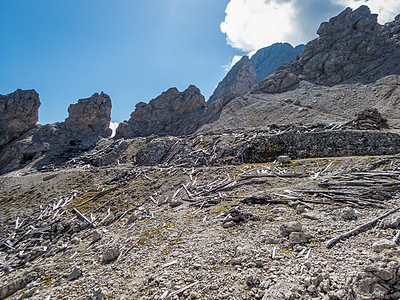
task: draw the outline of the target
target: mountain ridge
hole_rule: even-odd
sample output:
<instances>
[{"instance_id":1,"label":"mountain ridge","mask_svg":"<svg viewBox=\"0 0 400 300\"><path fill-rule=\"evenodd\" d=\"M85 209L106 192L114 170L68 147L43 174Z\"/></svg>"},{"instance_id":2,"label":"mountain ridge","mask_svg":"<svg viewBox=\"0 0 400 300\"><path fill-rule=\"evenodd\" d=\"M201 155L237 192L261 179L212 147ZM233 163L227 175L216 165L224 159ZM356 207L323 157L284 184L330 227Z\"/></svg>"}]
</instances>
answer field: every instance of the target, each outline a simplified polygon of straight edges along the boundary
<instances>
[{"instance_id":1,"label":"mountain ridge","mask_svg":"<svg viewBox=\"0 0 400 300\"><path fill-rule=\"evenodd\" d=\"M277 68L297 58L302 52L305 46L303 44L294 47L288 43L274 43L273 45L259 49L251 58L246 55L241 58L228 72L226 76L222 80L207 101L207 106L221 98L230 94L237 94L242 95L247 93L255 85L263 79L277 70Z\"/></svg>"}]
</instances>

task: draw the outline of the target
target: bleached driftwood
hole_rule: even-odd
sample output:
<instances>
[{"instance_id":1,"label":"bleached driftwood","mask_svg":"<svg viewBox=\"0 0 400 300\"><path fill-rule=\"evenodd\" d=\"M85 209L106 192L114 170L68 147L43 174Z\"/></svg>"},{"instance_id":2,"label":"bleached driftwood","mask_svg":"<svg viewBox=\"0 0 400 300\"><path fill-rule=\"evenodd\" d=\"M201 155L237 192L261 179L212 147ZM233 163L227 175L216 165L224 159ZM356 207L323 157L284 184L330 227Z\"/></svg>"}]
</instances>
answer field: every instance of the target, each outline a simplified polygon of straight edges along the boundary
<instances>
[{"instance_id":1,"label":"bleached driftwood","mask_svg":"<svg viewBox=\"0 0 400 300\"><path fill-rule=\"evenodd\" d=\"M393 239L393 242L398 245L400 240L400 230L399 230Z\"/></svg>"},{"instance_id":2,"label":"bleached driftwood","mask_svg":"<svg viewBox=\"0 0 400 300\"><path fill-rule=\"evenodd\" d=\"M195 282L180 289L168 295L167 299L169 299L177 295L194 286L198 284L200 282L198 281Z\"/></svg>"},{"instance_id":3,"label":"bleached driftwood","mask_svg":"<svg viewBox=\"0 0 400 300\"><path fill-rule=\"evenodd\" d=\"M88 219L82 214L74 207L73 209L72 207L73 212L77 215L77 217L86 222L93 228L96 228L96 226Z\"/></svg>"},{"instance_id":4,"label":"bleached driftwood","mask_svg":"<svg viewBox=\"0 0 400 300\"><path fill-rule=\"evenodd\" d=\"M330 248L339 241L350 236L355 234L373 225L379 221L380 220L400 210L400 207L398 207L394 209L389 211L382 215L368 222L361 225L334 238L333 238L327 242L326 247Z\"/></svg>"}]
</instances>

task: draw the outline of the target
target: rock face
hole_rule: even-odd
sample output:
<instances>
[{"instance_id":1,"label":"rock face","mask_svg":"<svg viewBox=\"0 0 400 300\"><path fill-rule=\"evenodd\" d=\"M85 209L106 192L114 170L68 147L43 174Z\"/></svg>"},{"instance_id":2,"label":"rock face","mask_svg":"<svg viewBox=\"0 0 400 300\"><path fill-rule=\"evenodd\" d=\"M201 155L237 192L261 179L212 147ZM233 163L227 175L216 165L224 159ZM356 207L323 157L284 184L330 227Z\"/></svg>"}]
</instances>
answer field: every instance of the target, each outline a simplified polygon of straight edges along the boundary
<instances>
[{"instance_id":1,"label":"rock face","mask_svg":"<svg viewBox=\"0 0 400 300\"><path fill-rule=\"evenodd\" d=\"M241 60L235 64L222 81L218 85L216 89L207 102L208 105L224 97L235 94L239 95L243 95L250 91L253 86L269 75L273 73L281 66L288 62L295 60L297 56L303 52L305 45L299 45L295 48L288 43L276 43L272 45L261 49L259 49L249 60L248 56L243 56Z\"/></svg>"},{"instance_id":2,"label":"rock face","mask_svg":"<svg viewBox=\"0 0 400 300\"><path fill-rule=\"evenodd\" d=\"M143 136L148 136L153 134L162 135L183 135L192 133L198 126L195 119L203 113L205 106L205 100L199 89L191 84L184 92L179 92L176 88L172 88L163 93L155 99L151 100L148 104L141 102L137 104L135 110L131 115L130 119L121 123L117 129L116 135L117 139L121 137L128 138Z\"/></svg>"},{"instance_id":3,"label":"rock face","mask_svg":"<svg viewBox=\"0 0 400 300\"><path fill-rule=\"evenodd\" d=\"M258 81L262 80L266 77L272 74L281 66L287 63L295 60L297 56L300 56L304 50L305 46L302 44L295 47L288 43L276 43L272 45L258 50L250 59L256 71Z\"/></svg>"},{"instance_id":4,"label":"rock face","mask_svg":"<svg viewBox=\"0 0 400 300\"><path fill-rule=\"evenodd\" d=\"M251 88L253 86L258 83L256 71L251 61L247 56L243 56L241 60L235 64L232 68L224 78L218 85L216 89L207 102L208 105L227 95L234 94L242 95L248 92Z\"/></svg>"},{"instance_id":5,"label":"rock face","mask_svg":"<svg viewBox=\"0 0 400 300\"><path fill-rule=\"evenodd\" d=\"M112 106L110 97L106 94L102 92L101 94L96 93L89 98L79 100L77 104L71 104L68 109L69 115L65 120L65 126L68 131L76 133L86 134L97 133L104 136L110 136L111 132L109 126L111 119L110 115Z\"/></svg>"},{"instance_id":6,"label":"rock face","mask_svg":"<svg viewBox=\"0 0 400 300\"><path fill-rule=\"evenodd\" d=\"M382 25L377 24L377 15L370 13L368 6L362 6L356 10L348 8L328 22L323 22L318 30L319 37L307 44L300 58L278 69L277 72L265 79L252 89L252 93L279 93L287 90L303 80L309 81L317 84L331 86L347 81L368 83L386 75L395 74L400 70L400 34L400 21L398 16L393 22Z\"/></svg>"},{"instance_id":7,"label":"rock face","mask_svg":"<svg viewBox=\"0 0 400 300\"><path fill-rule=\"evenodd\" d=\"M73 157L93 148L102 136L105 137L110 136L111 132L109 128L111 108L111 101L109 96L103 93L99 94L95 93L92 97L85 99L80 99L77 104L70 105L69 110L69 116L64 122L45 125L35 125L37 118L37 108L39 105L37 92L31 91L18 91L6 97L14 99L11 103L23 103L18 106L14 104L18 109L13 108L14 116L20 116L23 121L24 115L21 111L23 107L27 108L26 115L31 116L24 119L31 122L23 124L26 132L19 132L20 136L0 149L0 173L7 172L20 168L36 160L38 165L52 167L60 164ZM8 108L11 106L3 105L2 107ZM9 134L10 130L5 132Z\"/></svg>"},{"instance_id":8,"label":"rock face","mask_svg":"<svg viewBox=\"0 0 400 300\"><path fill-rule=\"evenodd\" d=\"M20 89L8 95L0 95L0 147L1 147L13 140L14 140L35 126L38 120L38 109L40 105L39 95L33 90L20 90Z\"/></svg>"}]
</instances>

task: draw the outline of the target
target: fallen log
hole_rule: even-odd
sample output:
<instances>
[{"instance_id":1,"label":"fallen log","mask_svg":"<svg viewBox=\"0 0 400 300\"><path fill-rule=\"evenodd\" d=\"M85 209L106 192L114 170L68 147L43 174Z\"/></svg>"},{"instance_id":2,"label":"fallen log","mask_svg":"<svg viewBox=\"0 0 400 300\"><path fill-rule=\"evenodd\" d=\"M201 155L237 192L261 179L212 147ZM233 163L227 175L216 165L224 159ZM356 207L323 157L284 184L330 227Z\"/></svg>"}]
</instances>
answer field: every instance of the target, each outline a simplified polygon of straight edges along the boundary
<instances>
[{"instance_id":1,"label":"fallen log","mask_svg":"<svg viewBox=\"0 0 400 300\"><path fill-rule=\"evenodd\" d=\"M379 221L380 220L400 210L400 207L398 207L394 209L389 211L382 215L374 219L355 228L336 237L331 239L327 242L326 247L329 249L339 241L343 239L351 236L373 225Z\"/></svg>"}]
</instances>

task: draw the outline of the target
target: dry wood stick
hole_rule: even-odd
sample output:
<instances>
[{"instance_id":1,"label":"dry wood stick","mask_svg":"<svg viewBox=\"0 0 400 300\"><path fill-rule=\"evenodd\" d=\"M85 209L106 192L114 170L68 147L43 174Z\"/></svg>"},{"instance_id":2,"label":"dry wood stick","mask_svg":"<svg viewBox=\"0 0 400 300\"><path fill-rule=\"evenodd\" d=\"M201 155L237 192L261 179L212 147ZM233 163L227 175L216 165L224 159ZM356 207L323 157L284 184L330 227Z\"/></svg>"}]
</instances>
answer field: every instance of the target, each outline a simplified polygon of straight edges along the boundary
<instances>
[{"instance_id":1,"label":"dry wood stick","mask_svg":"<svg viewBox=\"0 0 400 300\"><path fill-rule=\"evenodd\" d=\"M314 180L318 178L321 174L330 168L333 163L334 162L330 162L330 163L327 167L322 170L318 172L313 176L311 178Z\"/></svg>"},{"instance_id":2,"label":"dry wood stick","mask_svg":"<svg viewBox=\"0 0 400 300\"><path fill-rule=\"evenodd\" d=\"M177 295L194 286L198 284L200 282L198 281L195 282L178 290L170 294L169 294L167 298L171 298Z\"/></svg>"},{"instance_id":3,"label":"dry wood stick","mask_svg":"<svg viewBox=\"0 0 400 300\"><path fill-rule=\"evenodd\" d=\"M241 175L238 180L242 179L261 178L265 177L270 178L276 177L285 178L285 177L290 178L297 177L295 178L305 177L306 175L298 173L280 173L272 172L274 173L249 174Z\"/></svg>"},{"instance_id":4,"label":"dry wood stick","mask_svg":"<svg viewBox=\"0 0 400 300\"><path fill-rule=\"evenodd\" d=\"M400 240L400 229L394 238L393 237L393 242L398 245Z\"/></svg>"},{"instance_id":5,"label":"dry wood stick","mask_svg":"<svg viewBox=\"0 0 400 300\"><path fill-rule=\"evenodd\" d=\"M89 224L92 228L96 228L94 224L83 215L75 208L72 209L75 214L80 218Z\"/></svg>"},{"instance_id":6,"label":"dry wood stick","mask_svg":"<svg viewBox=\"0 0 400 300\"><path fill-rule=\"evenodd\" d=\"M187 188L183 183L182 186L187 194L189 199L193 198L192 197L191 193L190 193Z\"/></svg>"},{"instance_id":7,"label":"dry wood stick","mask_svg":"<svg viewBox=\"0 0 400 300\"><path fill-rule=\"evenodd\" d=\"M326 245L327 248L330 248L340 240L350 236L359 232L376 223L380 220L400 210L400 207L398 207L394 209L389 211L382 215L374 219L355 228L328 241Z\"/></svg>"}]
</instances>

